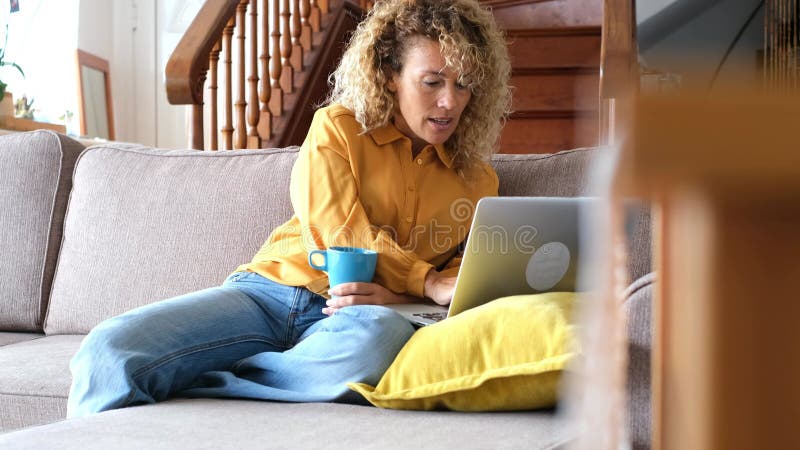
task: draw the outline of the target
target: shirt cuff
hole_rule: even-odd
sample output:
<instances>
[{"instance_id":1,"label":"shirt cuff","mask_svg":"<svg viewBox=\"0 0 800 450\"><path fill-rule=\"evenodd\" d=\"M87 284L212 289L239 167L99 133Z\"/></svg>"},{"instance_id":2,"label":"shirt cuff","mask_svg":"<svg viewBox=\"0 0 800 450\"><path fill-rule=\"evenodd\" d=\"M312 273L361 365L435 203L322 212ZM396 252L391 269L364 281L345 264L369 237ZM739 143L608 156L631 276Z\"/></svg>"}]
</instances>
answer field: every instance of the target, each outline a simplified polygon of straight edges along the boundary
<instances>
[{"instance_id":1,"label":"shirt cuff","mask_svg":"<svg viewBox=\"0 0 800 450\"><path fill-rule=\"evenodd\" d=\"M421 298L424 297L424 283L427 272L435 267L431 264L421 260L417 260L414 264L408 274L406 290L408 294Z\"/></svg>"}]
</instances>

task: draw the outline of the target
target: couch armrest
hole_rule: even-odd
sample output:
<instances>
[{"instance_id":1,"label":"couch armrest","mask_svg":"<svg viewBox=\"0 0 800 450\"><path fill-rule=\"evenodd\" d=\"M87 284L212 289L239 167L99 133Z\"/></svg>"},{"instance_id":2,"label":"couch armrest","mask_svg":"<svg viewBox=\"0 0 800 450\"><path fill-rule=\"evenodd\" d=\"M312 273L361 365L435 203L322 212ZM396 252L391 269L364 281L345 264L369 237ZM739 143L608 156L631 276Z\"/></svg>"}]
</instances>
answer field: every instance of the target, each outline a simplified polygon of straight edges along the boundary
<instances>
[{"instance_id":1,"label":"couch armrest","mask_svg":"<svg viewBox=\"0 0 800 450\"><path fill-rule=\"evenodd\" d=\"M623 307L627 318L627 329L629 360L627 383L628 407L628 415L627 422L630 441L633 449L650 449L652 422L651 387L652 307L654 284L657 278L655 272L651 272L634 281L625 291Z\"/></svg>"}]
</instances>

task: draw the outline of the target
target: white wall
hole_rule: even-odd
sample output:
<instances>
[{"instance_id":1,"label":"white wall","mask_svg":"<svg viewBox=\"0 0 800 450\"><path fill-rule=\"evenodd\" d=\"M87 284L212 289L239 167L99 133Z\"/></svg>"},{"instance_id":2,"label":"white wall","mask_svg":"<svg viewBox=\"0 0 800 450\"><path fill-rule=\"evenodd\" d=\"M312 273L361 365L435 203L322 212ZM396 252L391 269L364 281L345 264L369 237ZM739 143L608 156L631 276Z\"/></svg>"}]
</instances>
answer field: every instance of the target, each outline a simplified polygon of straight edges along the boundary
<instances>
[{"instance_id":1,"label":"white wall","mask_svg":"<svg viewBox=\"0 0 800 450\"><path fill-rule=\"evenodd\" d=\"M110 65L116 140L133 142L166 148L187 148L186 120L187 107L168 104L164 84L164 67L175 45L202 2L194 0L80 0L79 48L107 59Z\"/></svg>"},{"instance_id":2,"label":"white wall","mask_svg":"<svg viewBox=\"0 0 800 450\"><path fill-rule=\"evenodd\" d=\"M677 24L669 34L658 37L657 41L647 49L640 48L640 55L647 66L656 70L684 74L684 84L702 88L710 88L715 72L722 62L726 52L739 31L762 0L719 0L712 6L681 24ZM752 81L758 78L756 51L763 46L763 11L754 18L721 68L715 86L733 79ZM653 5L657 0L637 0L637 8L645 13L658 14ZM660 0L665 8L676 1ZM637 9L637 22L640 16Z\"/></svg>"},{"instance_id":3,"label":"white wall","mask_svg":"<svg viewBox=\"0 0 800 450\"><path fill-rule=\"evenodd\" d=\"M676 1L677 0L636 0L636 17L637 23L643 22L662 10Z\"/></svg>"}]
</instances>

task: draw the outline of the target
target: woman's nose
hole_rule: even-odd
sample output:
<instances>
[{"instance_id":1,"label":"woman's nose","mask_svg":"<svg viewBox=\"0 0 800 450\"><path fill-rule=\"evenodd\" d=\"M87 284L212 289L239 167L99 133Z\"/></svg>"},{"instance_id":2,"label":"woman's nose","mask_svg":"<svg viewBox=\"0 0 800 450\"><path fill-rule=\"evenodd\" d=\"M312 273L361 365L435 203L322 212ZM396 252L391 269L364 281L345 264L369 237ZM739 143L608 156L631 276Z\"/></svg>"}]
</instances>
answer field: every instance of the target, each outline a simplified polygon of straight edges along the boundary
<instances>
[{"instance_id":1,"label":"woman's nose","mask_svg":"<svg viewBox=\"0 0 800 450\"><path fill-rule=\"evenodd\" d=\"M453 108L455 104L456 98L455 88L451 87L445 87L442 91L438 99L438 107L449 110Z\"/></svg>"}]
</instances>

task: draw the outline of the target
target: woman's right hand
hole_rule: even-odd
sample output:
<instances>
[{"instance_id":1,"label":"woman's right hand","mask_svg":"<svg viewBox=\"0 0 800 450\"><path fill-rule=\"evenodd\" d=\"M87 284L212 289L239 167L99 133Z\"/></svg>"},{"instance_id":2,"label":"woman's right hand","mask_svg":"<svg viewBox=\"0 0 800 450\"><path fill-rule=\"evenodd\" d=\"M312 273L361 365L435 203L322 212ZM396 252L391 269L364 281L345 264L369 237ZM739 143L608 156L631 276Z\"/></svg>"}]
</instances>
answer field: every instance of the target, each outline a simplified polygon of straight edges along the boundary
<instances>
[{"instance_id":1,"label":"woman's right hand","mask_svg":"<svg viewBox=\"0 0 800 450\"><path fill-rule=\"evenodd\" d=\"M456 277L449 277L441 275L441 273L434 269L431 269L427 274L424 283L424 296L432 300L436 303L444 306L449 305L452 298L456 280Z\"/></svg>"}]
</instances>

